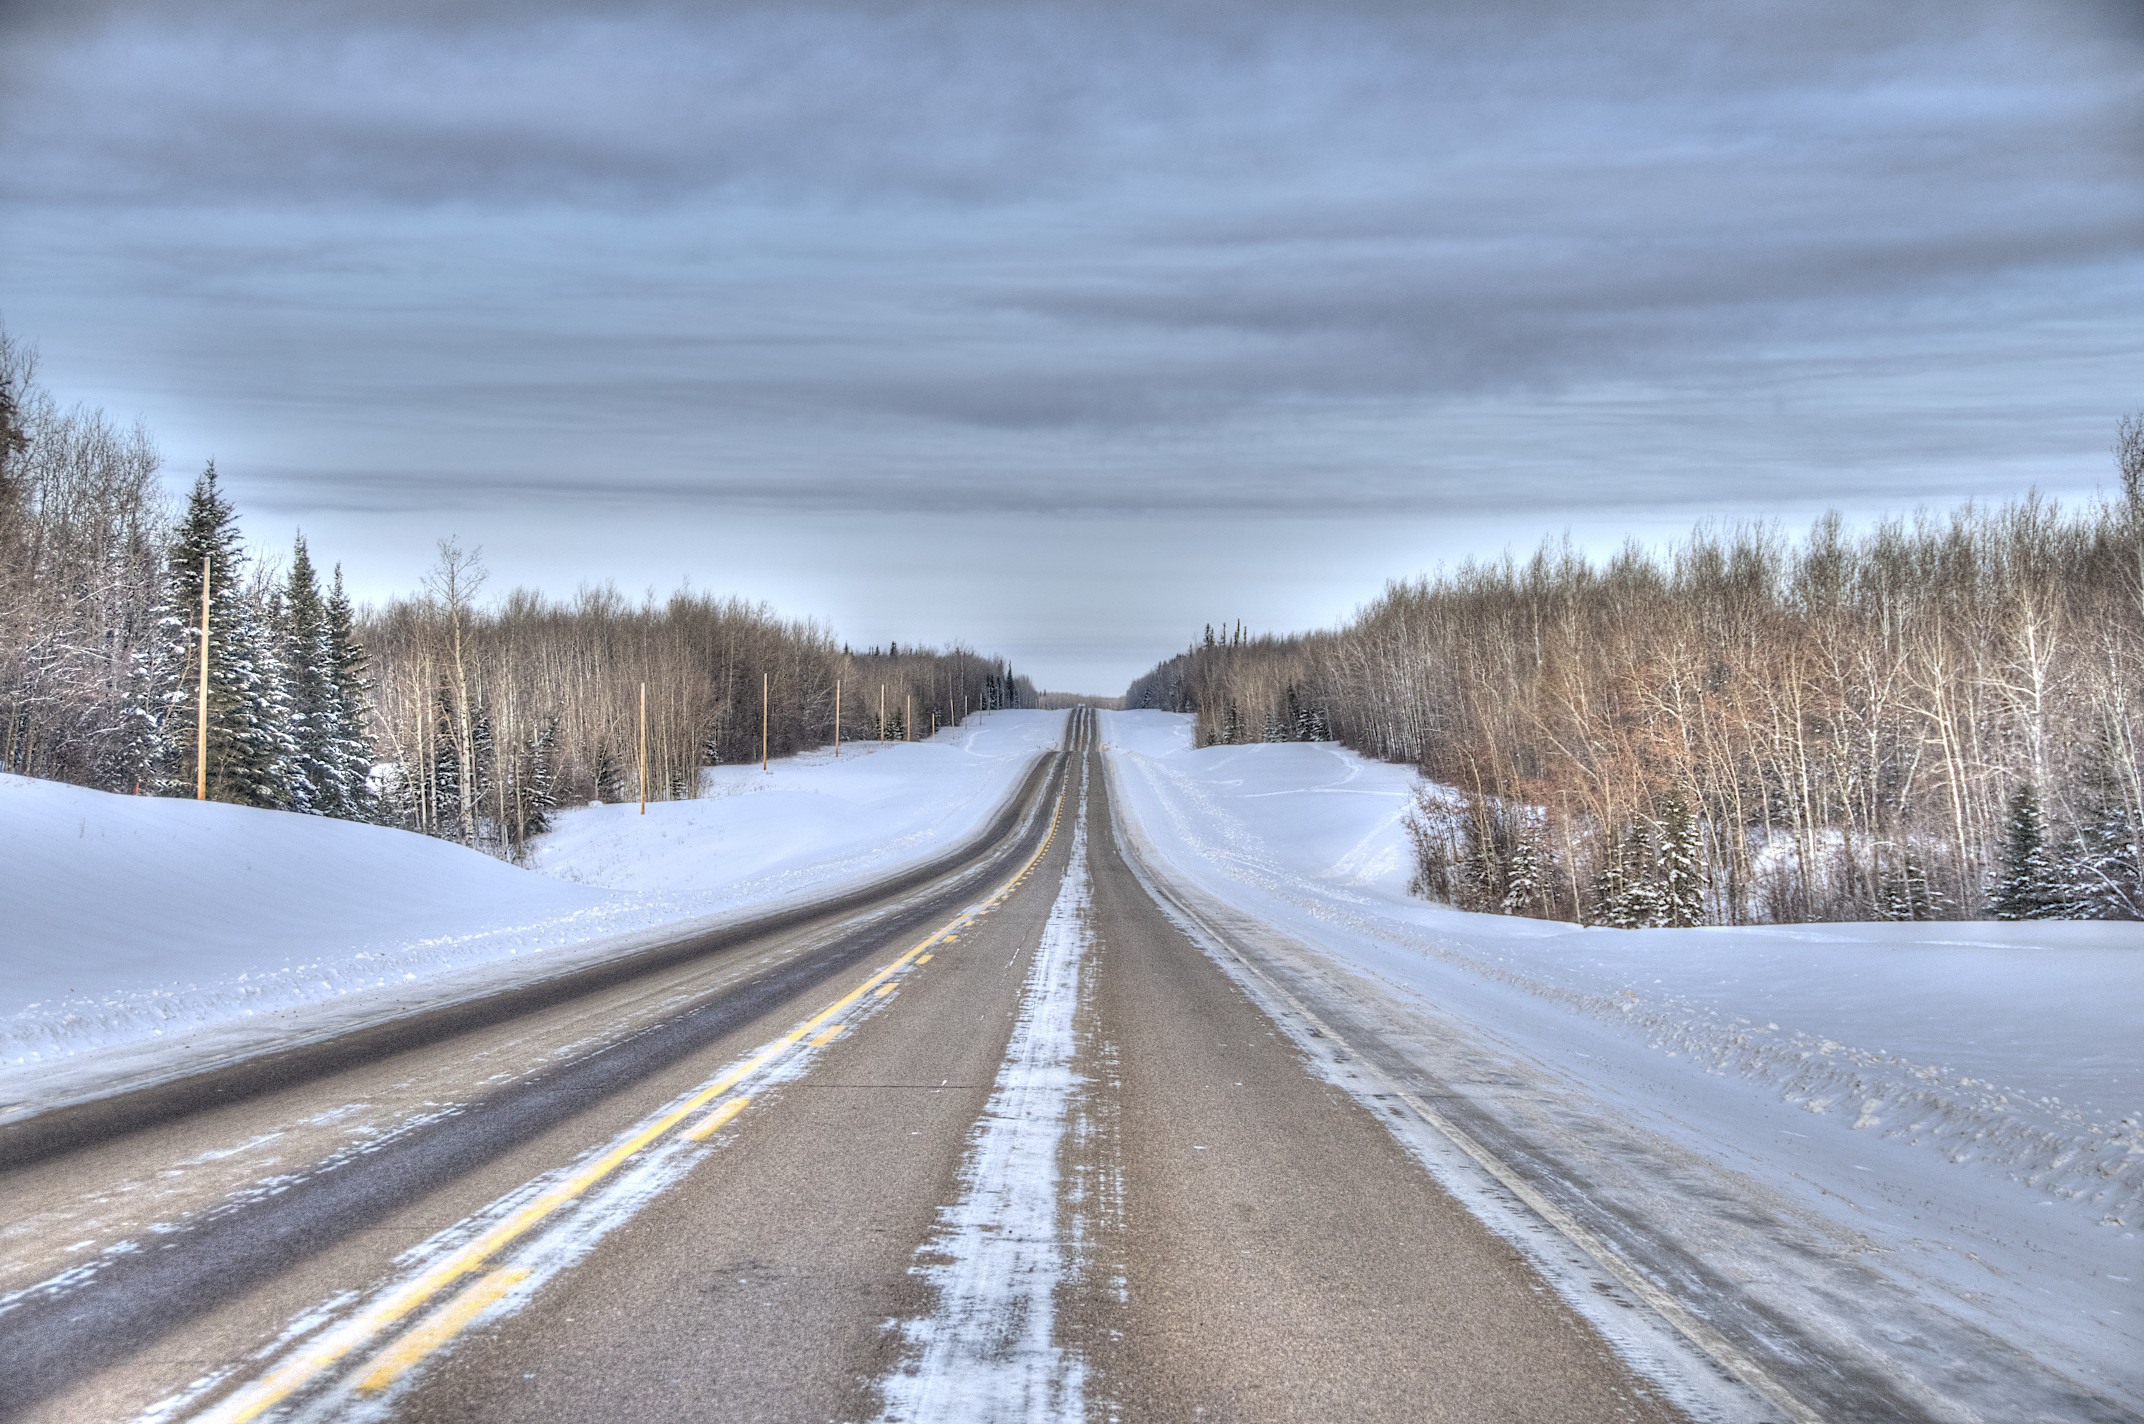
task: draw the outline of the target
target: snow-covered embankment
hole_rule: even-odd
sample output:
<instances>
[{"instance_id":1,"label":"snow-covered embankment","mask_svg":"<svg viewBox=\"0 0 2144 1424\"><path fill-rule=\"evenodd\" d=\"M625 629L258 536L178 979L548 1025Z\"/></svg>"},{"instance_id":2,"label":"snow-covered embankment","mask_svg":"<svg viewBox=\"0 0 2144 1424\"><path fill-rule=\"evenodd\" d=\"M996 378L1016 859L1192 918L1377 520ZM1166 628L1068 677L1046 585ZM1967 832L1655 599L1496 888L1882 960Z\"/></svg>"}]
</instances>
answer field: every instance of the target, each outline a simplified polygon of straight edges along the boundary
<instances>
[{"instance_id":1,"label":"snow-covered embankment","mask_svg":"<svg viewBox=\"0 0 2144 1424\"><path fill-rule=\"evenodd\" d=\"M1503 1087L1476 1104L1489 1113L1538 1112L1537 1122L1586 1123L1565 1148L1617 1207L1758 1291L1824 1339L1858 1340L1927 1399L2002 1409L2009 1381L1944 1356L1943 1342L1975 1329L2015 1346L2086 1391L2144 1410L2144 1248L2144 928L2136 924L1864 924L1625 932L1451 911L1407 896L1410 773L1323 744L1190 748L1188 718L1120 712L1102 718L1126 813L1168 876L1280 928L1334 965L1364 975L1393 1013L1395 1039L1475 1047L1474 1066L1495 1060ZM1732 1214L1693 1199L1693 1162L1738 1206ZM1825 1263L1882 1274L1881 1300ZM1945 1318L1884 1318L1902 1299ZM1790 1225L1806 1238L1765 1237Z\"/></svg>"},{"instance_id":2,"label":"snow-covered embankment","mask_svg":"<svg viewBox=\"0 0 2144 1424\"><path fill-rule=\"evenodd\" d=\"M687 923L717 920L860 885L933 857L981 830L1063 732L1063 713L984 713L923 743L853 744L773 764L708 771L700 800L568 809L522 869L462 847L401 831L213 803L122 796L0 775L0 1104L53 1096L64 1084L127 1077L365 1018L638 945Z\"/></svg>"}]
</instances>

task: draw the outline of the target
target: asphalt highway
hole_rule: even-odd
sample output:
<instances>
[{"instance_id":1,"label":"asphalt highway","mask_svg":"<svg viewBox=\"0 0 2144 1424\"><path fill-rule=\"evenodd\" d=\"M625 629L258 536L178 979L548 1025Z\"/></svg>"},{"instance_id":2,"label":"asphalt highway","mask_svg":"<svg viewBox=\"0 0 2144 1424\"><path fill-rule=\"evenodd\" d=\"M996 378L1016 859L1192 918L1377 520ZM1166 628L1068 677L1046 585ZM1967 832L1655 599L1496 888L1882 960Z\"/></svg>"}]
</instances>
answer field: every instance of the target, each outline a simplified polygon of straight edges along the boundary
<instances>
[{"instance_id":1,"label":"asphalt highway","mask_svg":"<svg viewBox=\"0 0 2144 1424\"><path fill-rule=\"evenodd\" d=\"M799 1420L968 1419L1602 1421L1680 1418L1520 1256L1449 1197L1363 1105L1316 1077L1277 1026L1148 897L1116 838L1090 718L1075 713L1069 747L998 841L929 880L522 1011L59 1147L0 1171L0 1413L11 1419Z\"/></svg>"}]
</instances>

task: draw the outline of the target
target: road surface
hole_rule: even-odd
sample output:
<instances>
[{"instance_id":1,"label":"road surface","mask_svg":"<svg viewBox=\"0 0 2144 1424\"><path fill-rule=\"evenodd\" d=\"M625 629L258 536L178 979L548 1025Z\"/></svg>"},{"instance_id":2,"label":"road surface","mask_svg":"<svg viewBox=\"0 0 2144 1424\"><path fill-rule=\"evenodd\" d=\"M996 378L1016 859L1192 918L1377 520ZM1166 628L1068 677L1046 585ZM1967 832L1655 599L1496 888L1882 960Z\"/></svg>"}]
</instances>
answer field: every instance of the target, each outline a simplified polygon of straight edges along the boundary
<instances>
[{"instance_id":1,"label":"road surface","mask_svg":"<svg viewBox=\"0 0 2144 1424\"><path fill-rule=\"evenodd\" d=\"M1514 1249L1446 1194L1369 1108L1313 1071L1282 1031L1149 894L1116 831L1089 714L1075 714L1068 750L999 843L922 884L418 1042L305 1071L34 1154L1 1172L0 1410L8 1419L797 1420L1670 1420L1684 1417L1657 1384L1638 1376Z\"/></svg>"}]
</instances>

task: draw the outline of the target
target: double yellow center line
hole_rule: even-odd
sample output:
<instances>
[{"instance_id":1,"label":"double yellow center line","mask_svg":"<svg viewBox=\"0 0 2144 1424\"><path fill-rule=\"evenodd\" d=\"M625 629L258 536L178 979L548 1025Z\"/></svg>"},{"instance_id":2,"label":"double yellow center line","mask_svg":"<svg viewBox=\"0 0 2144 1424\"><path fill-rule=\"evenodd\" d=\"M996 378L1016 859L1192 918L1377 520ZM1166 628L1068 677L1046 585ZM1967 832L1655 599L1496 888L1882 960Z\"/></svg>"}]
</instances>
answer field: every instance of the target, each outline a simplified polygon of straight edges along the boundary
<instances>
[{"instance_id":1,"label":"double yellow center line","mask_svg":"<svg viewBox=\"0 0 2144 1424\"><path fill-rule=\"evenodd\" d=\"M202 1424L247 1424L313 1385L353 1355L400 1328L402 1322L470 1275L482 1277L369 1358L356 1373L355 1388L364 1394L382 1391L453 1338L531 1274L527 1269L507 1265L485 1270L499 1254L710 1105L717 1104L682 1134L687 1141L702 1142L733 1120L753 1101L749 1095L725 1096L808 1040L814 1049L831 1042L846 1025L828 1024L865 999L891 994L895 975L930 958L932 948L957 938L957 932L1001 905L1034 872L1055 839L1065 802L1062 786L1045 837L1029 860L986 900L968 909L806 1021L622 1137L609 1148L407 1282L387 1292L350 1319L305 1346L266 1373L195 1417Z\"/></svg>"}]
</instances>

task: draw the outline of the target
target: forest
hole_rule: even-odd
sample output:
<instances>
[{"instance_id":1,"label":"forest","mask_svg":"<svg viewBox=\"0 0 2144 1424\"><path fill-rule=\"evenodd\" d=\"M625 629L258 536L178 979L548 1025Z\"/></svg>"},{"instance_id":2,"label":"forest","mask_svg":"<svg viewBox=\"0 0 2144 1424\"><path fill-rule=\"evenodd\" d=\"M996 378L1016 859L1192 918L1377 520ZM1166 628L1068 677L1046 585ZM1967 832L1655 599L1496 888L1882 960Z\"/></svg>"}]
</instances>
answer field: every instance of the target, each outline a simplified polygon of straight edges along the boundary
<instances>
[{"instance_id":1,"label":"forest","mask_svg":"<svg viewBox=\"0 0 2144 1424\"><path fill-rule=\"evenodd\" d=\"M1124 705L1195 712L1200 744L1333 739L1368 756L1418 766L1425 781L1410 819L1418 892L1466 908L1630 927L1870 918L2144 918L2144 419L2122 420L2114 444L2118 496L2066 509L2031 494L2006 504L1921 513L1855 531L1832 515L1794 539L1772 524L1705 525L1665 551L1631 546L1598 563L1555 541L1532 553L1395 583L1342 628L1296 636L1252 636L1224 625L1135 681Z\"/></svg>"},{"instance_id":2,"label":"forest","mask_svg":"<svg viewBox=\"0 0 2144 1424\"><path fill-rule=\"evenodd\" d=\"M763 605L687 592L636 603L603 586L562 602L522 589L488 600L482 552L445 540L421 588L374 608L352 604L339 565L324 577L302 535L283 559L251 550L211 464L179 504L165 494L153 439L90 408L63 409L36 379L34 352L0 332L0 770L122 792L192 796L398 825L516 858L557 807L591 800L678 799L698 794L701 767L796 753L842 740L920 738L978 711L1035 705L1036 689L1001 660L960 648L848 648L819 623L781 618ZM204 626L209 650L205 685L200 653Z\"/></svg>"}]
</instances>

